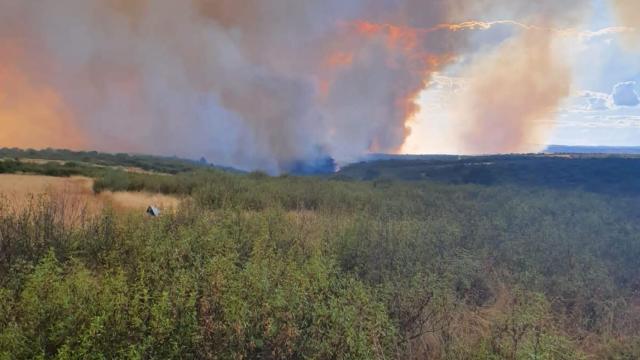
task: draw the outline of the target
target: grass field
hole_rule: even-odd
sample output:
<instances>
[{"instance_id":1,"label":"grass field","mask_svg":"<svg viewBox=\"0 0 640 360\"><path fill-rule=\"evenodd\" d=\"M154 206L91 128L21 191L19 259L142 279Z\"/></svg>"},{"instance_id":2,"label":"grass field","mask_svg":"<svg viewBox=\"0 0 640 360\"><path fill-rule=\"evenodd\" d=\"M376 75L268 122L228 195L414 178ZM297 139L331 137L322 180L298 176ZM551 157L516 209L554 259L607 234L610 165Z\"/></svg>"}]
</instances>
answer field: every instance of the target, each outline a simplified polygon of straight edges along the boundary
<instances>
[{"instance_id":1,"label":"grass field","mask_svg":"<svg viewBox=\"0 0 640 360\"><path fill-rule=\"evenodd\" d=\"M160 194L153 194L145 192L116 192L106 191L99 194L94 194L93 189L94 180L86 177L74 177L64 178L34 175L0 174L0 196L5 197L14 208L21 209L40 196L49 196L57 200L76 204L80 204L93 213L100 211L106 206L110 206L117 210L128 211L145 211L150 204L164 209L173 209L177 207L180 201L178 197Z\"/></svg>"}]
</instances>

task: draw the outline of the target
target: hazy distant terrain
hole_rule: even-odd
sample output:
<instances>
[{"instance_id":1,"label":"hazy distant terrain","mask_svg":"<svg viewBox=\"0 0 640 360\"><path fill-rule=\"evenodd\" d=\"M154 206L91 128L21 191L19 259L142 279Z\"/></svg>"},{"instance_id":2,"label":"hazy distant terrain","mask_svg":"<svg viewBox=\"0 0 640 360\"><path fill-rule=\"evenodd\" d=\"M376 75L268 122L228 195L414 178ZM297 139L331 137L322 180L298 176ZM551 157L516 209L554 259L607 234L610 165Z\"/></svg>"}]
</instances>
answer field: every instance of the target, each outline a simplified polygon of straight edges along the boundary
<instances>
[{"instance_id":1,"label":"hazy distant terrain","mask_svg":"<svg viewBox=\"0 0 640 360\"><path fill-rule=\"evenodd\" d=\"M640 156L634 155L588 154L541 154L537 155L504 155L471 157L435 156L399 158L394 160L374 160L353 164L345 167L334 177L343 179L366 180L370 181L391 180L418 181L427 180L450 184L475 184L489 186L505 185L546 188L572 191L577 190L626 196L640 194Z\"/></svg>"},{"instance_id":2,"label":"hazy distant terrain","mask_svg":"<svg viewBox=\"0 0 640 360\"><path fill-rule=\"evenodd\" d=\"M640 158L632 155L564 154L469 157L445 156L376 160L349 165L336 174L314 177L223 171L200 162L138 155L4 150L0 167L0 192L20 191L22 198L0 197L0 359L52 358L279 359L637 359L640 355ZM161 205L162 215L155 219L144 214L145 207L163 198L177 201ZM103 206L78 214L81 201L97 204L106 200L130 206ZM26 202L28 190L41 194Z\"/></svg>"},{"instance_id":3,"label":"hazy distant terrain","mask_svg":"<svg viewBox=\"0 0 640 360\"><path fill-rule=\"evenodd\" d=\"M545 152L558 153L573 153L610 154L640 154L640 147L623 147L601 146L572 146L552 145L547 148Z\"/></svg>"}]
</instances>

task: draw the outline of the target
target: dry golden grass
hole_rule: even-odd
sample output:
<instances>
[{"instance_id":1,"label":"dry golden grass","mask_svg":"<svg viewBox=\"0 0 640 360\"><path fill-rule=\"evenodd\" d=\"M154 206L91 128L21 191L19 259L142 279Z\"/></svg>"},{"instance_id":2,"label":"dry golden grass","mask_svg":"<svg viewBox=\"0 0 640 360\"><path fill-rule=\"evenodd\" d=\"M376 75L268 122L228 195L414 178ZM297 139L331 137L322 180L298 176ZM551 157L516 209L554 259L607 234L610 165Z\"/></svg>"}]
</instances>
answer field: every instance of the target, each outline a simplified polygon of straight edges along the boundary
<instances>
[{"instance_id":1,"label":"dry golden grass","mask_svg":"<svg viewBox=\"0 0 640 360\"><path fill-rule=\"evenodd\" d=\"M138 192L103 192L97 196L102 202L111 203L115 208L128 209L137 209L146 210L149 205L153 205L162 209L176 209L180 202L180 199L176 197L161 194L157 194Z\"/></svg>"},{"instance_id":2,"label":"dry golden grass","mask_svg":"<svg viewBox=\"0 0 640 360\"><path fill-rule=\"evenodd\" d=\"M35 195L54 192L64 192L70 195L82 196L87 195L93 195L92 188L92 179L80 177L62 178L42 176L3 174L0 177L0 192L11 200L19 203Z\"/></svg>"},{"instance_id":3,"label":"dry golden grass","mask_svg":"<svg viewBox=\"0 0 640 360\"><path fill-rule=\"evenodd\" d=\"M105 192L98 194L94 194L92 188L94 180L84 177L63 178L43 176L2 174L0 178L0 196L4 197L14 209L22 209L36 198L43 195L48 196L57 201L61 201L83 207L89 211L94 213L108 206L121 211L145 211L149 205L154 205L164 211L175 209L180 204L180 199L176 197L158 194L153 194L141 192Z\"/></svg>"}]
</instances>

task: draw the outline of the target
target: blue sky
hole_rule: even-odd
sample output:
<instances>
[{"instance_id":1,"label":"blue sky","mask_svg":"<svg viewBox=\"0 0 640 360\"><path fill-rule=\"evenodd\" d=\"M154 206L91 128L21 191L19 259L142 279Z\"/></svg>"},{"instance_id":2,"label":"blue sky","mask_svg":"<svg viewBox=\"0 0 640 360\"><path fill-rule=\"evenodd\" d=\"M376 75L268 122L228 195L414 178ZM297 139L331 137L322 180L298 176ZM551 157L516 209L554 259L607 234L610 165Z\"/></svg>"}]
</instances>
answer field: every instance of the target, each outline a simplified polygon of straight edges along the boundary
<instances>
[{"instance_id":1,"label":"blue sky","mask_svg":"<svg viewBox=\"0 0 640 360\"><path fill-rule=\"evenodd\" d=\"M593 0L590 14L577 31L590 32L594 35L580 38L569 37L558 40L556 45L572 74L571 94L554 114L553 118L540 120L553 123L545 144L629 146L640 146L640 53L640 44L636 45L618 31L596 34L600 30L619 26L608 0ZM460 61L434 77L431 85L418 99L423 111L415 117L412 127L413 133L403 151L411 153L459 153L461 148L456 143L461 125L457 123L453 113L457 105L456 99L470 79L464 77L466 61ZM495 46L486 40L496 37L496 33L478 34L486 47Z\"/></svg>"},{"instance_id":2,"label":"blue sky","mask_svg":"<svg viewBox=\"0 0 640 360\"><path fill-rule=\"evenodd\" d=\"M618 35L599 38L587 43L585 47L574 60L574 82L575 94L558 115L558 125L550 141L554 143L576 145L595 145L640 146L640 110L638 98L640 91L640 52ZM594 0L594 11L589 25L591 31L618 25L607 2L602 0Z\"/></svg>"}]
</instances>

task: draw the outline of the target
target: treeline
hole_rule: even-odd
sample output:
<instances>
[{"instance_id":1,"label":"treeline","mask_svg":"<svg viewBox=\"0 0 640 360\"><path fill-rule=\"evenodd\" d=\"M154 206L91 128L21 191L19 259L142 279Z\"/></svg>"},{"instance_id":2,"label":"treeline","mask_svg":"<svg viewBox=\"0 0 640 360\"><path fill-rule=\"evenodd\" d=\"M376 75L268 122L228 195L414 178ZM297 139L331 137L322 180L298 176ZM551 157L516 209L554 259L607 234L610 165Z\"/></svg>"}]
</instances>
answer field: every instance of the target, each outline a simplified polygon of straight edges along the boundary
<instances>
[{"instance_id":1,"label":"treeline","mask_svg":"<svg viewBox=\"0 0 640 360\"><path fill-rule=\"evenodd\" d=\"M146 171L153 172L174 174L212 167L203 158L200 162L172 157L167 157L121 153L117 154L102 153L94 151L78 151L51 149L37 150L30 149L3 148L0 151L0 159L32 159L57 161L90 164L108 167L129 167L138 168Z\"/></svg>"},{"instance_id":2,"label":"treeline","mask_svg":"<svg viewBox=\"0 0 640 360\"><path fill-rule=\"evenodd\" d=\"M40 175L59 177L66 177L84 175L82 176L96 177L100 176L105 170L89 166L83 165L73 162L61 163L57 162L35 163L12 159L7 159L3 160L0 160L0 174L11 174L22 173Z\"/></svg>"},{"instance_id":3,"label":"treeline","mask_svg":"<svg viewBox=\"0 0 640 360\"><path fill-rule=\"evenodd\" d=\"M431 158L402 160L382 160L352 164L342 169L335 177L346 180L387 181L391 180L414 181L430 180L448 184L508 185L519 186L532 186L563 190L579 188L586 191L615 195L640 194L640 184L637 180L640 176L640 157L633 155L597 155L564 154L560 155L507 155L451 158L435 156Z\"/></svg>"},{"instance_id":4,"label":"treeline","mask_svg":"<svg viewBox=\"0 0 640 360\"><path fill-rule=\"evenodd\" d=\"M59 177L82 176L94 178L94 191L99 192L104 190L123 191L146 191L170 194L190 194L196 183L202 184L203 178L198 174L214 174L222 171L214 169L180 173L174 176L166 173L142 173L125 169L121 167L106 167L83 163L79 163L71 161L65 162L49 160L30 161L24 159L6 159L0 160L0 174L27 174Z\"/></svg>"},{"instance_id":5,"label":"treeline","mask_svg":"<svg viewBox=\"0 0 640 360\"><path fill-rule=\"evenodd\" d=\"M640 203L636 196L615 197L576 190L559 191L535 187L511 186L448 185L426 182L362 182L290 177L271 178L259 173L243 175L206 171L169 176L114 173L102 180L102 189L144 189L191 195L176 212L154 219L106 211L95 218L51 198L36 199L28 210L15 211L5 202L0 209L0 359L68 358L329 359L640 359L640 222Z\"/></svg>"}]
</instances>

